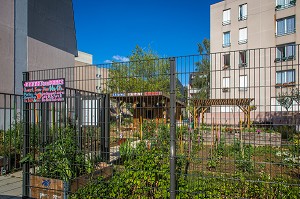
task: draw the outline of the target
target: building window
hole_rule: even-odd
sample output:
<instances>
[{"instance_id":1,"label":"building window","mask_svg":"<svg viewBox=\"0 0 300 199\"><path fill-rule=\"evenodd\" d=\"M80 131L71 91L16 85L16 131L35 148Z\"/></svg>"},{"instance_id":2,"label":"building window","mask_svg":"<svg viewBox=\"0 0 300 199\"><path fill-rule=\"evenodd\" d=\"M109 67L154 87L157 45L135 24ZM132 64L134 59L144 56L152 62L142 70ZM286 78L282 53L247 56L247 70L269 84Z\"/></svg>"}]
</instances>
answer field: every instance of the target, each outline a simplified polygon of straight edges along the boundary
<instances>
[{"instance_id":1,"label":"building window","mask_svg":"<svg viewBox=\"0 0 300 199\"><path fill-rule=\"evenodd\" d=\"M223 58L224 64L223 69L226 69L230 67L230 54L225 54L224 56L223 54Z\"/></svg>"},{"instance_id":2,"label":"building window","mask_svg":"<svg viewBox=\"0 0 300 199\"><path fill-rule=\"evenodd\" d=\"M230 40L230 32L228 31L229 32L224 32L223 35L223 47L229 47L231 45Z\"/></svg>"},{"instance_id":3,"label":"building window","mask_svg":"<svg viewBox=\"0 0 300 199\"><path fill-rule=\"evenodd\" d=\"M239 89L242 91L243 91L247 90L248 84L247 75L241 75L240 78L240 85Z\"/></svg>"},{"instance_id":4,"label":"building window","mask_svg":"<svg viewBox=\"0 0 300 199\"><path fill-rule=\"evenodd\" d=\"M240 44L244 44L247 43L248 39L247 38L247 27L239 29L239 39L238 43Z\"/></svg>"},{"instance_id":5,"label":"building window","mask_svg":"<svg viewBox=\"0 0 300 199\"><path fill-rule=\"evenodd\" d=\"M277 28L276 36L281 36L289 34L292 34L296 32L295 23L295 16L290 16L290 17L279 19L276 21L276 30Z\"/></svg>"},{"instance_id":6,"label":"building window","mask_svg":"<svg viewBox=\"0 0 300 199\"><path fill-rule=\"evenodd\" d=\"M275 62L286 61L293 60L295 59L296 51L296 47L295 43L288 43L290 44L280 45L282 46L277 46L277 50Z\"/></svg>"},{"instance_id":7,"label":"building window","mask_svg":"<svg viewBox=\"0 0 300 199\"><path fill-rule=\"evenodd\" d=\"M247 65L247 51L240 51L239 54L239 67L246 67Z\"/></svg>"},{"instance_id":8,"label":"building window","mask_svg":"<svg viewBox=\"0 0 300 199\"><path fill-rule=\"evenodd\" d=\"M239 6L239 16L238 20L240 21L248 19L247 18L247 4L243 4Z\"/></svg>"},{"instance_id":9,"label":"building window","mask_svg":"<svg viewBox=\"0 0 300 199\"><path fill-rule=\"evenodd\" d=\"M276 10L280 10L295 6L296 4L296 0L276 0Z\"/></svg>"},{"instance_id":10,"label":"building window","mask_svg":"<svg viewBox=\"0 0 300 199\"><path fill-rule=\"evenodd\" d=\"M223 77L223 78L222 92L228 92L229 90L230 77Z\"/></svg>"},{"instance_id":11,"label":"building window","mask_svg":"<svg viewBox=\"0 0 300 199\"><path fill-rule=\"evenodd\" d=\"M277 71L276 74L276 85L294 85L295 83L295 71L293 68L293 70Z\"/></svg>"},{"instance_id":12,"label":"building window","mask_svg":"<svg viewBox=\"0 0 300 199\"><path fill-rule=\"evenodd\" d=\"M225 25L227 25L231 23L230 16L230 9L226 10L224 10L223 13L223 20L222 24Z\"/></svg>"}]
</instances>

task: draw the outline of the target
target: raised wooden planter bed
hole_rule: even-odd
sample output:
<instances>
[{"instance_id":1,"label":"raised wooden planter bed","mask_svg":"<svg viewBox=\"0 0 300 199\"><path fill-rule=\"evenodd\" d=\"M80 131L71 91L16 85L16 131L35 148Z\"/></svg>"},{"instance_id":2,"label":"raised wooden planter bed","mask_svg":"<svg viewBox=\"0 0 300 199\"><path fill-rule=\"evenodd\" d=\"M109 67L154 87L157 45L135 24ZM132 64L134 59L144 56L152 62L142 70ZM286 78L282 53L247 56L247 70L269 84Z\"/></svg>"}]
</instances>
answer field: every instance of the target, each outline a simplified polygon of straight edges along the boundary
<instances>
[{"instance_id":1,"label":"raised wooden planter bed","mask_svg":"<svg viewBox=\"0 0 300 199\"><path fill-rule=\"evenodd\" d=\"M95 171L91 174L80 176L70 181L70 183L65 182L62 180L49 178L33 175L30 176L30 181L31 197L34 198L38 199L43 198L48 199L67 199L69 194L69 193L73 193L75 192L80 188L86 185L90 180L95 179L100 176L103 176L104 179L107 179L111 177L113 172L113 168L112 165L108 165L105 163L99 163Z\"/></svg>"}]
</instances>

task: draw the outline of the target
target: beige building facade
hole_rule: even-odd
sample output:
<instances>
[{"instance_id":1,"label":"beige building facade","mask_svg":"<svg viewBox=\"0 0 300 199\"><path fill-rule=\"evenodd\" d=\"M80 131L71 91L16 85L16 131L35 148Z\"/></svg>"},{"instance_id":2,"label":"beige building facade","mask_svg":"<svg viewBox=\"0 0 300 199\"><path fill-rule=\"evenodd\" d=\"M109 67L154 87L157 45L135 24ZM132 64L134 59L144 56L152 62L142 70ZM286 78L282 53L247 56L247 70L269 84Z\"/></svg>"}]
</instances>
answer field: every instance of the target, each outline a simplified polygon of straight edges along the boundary
<instances>
[{"instance_id":1,"label":"beige building facade","mask_svg":"<svg viewBox=\"0 0 300 199\"><path fill-rule=\"evenodd\" d=\"M293 0L225 0L210 6L210 30L211 64L211 99L248 98L254 98L252 105L257 108L251 112L251 118L256 121L269 120L279 111L285 111L285 109L279 105L276 99L280 93L291 92L292 89L299 89L299 67L300 21L300 4ZM241 110L237 107L225 106L213 107L207 117L218 117L222 122L235 123L244 118ZM293 101L293 105L289 109L289 111L299 111L299 105Z\"/></svg>"}]
</instances>

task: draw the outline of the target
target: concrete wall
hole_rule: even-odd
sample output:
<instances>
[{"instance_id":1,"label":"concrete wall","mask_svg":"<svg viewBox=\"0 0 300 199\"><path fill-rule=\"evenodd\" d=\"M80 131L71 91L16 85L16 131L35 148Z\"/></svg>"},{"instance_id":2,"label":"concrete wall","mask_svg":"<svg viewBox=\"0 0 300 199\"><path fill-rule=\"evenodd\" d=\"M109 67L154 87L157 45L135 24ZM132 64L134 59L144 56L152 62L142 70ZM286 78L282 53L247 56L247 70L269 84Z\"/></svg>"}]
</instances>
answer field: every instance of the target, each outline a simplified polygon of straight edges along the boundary
<instances>
[{"instance_id":1,"label":"concrete wall","mask_svg":"<svg viewBox=\"0 0 300 199\"><path fill-rule=\"evenodd\" d=\"M0 67L1 71L0 76L0 92L13 93L15 89L18 94L22 94L22 72L26 71L51 69L58 68L73 67L75 63L75 55L77 55L77 48L74 19L73 13L72 0L61 1L59 0L44 0L46 1L31 0L15 1L19 4L14 5L15 0L0 0ZM14 41L14 37L18 38L18 42ZM18 11L19 15L15 14L15 10ZM26 11L24 13L22 9ZM28 8L28 17L27 15ZM28 35L27 33L28 26Z\"/></svg>"},{"instance_id":2,"label":"concrete wall","mask_svg":"<svg viewBox=\"0 0 300 199\"><path fill-rule=\"evenodd\" d=\"M0 70L1 68L0 77L0 92L11 93L13 92L13 86L14 78L13 80L14 72L14 66L13 68L14 62L14 1L10 0L0 0L0 56Z\"/></svg>"},{"instance_id":3,"label":"concrete wall","mask_svg":"<svg viewBox=\"0 0 300 199\"><path fill-rule=\"evenodd\" d=\"M29 71L38 70L44 70L58 68L72 67L75 63L75 59L74 55L67 52L54 47L30 37L28 37L28 69Z\"/></svg>"}]
</instances>

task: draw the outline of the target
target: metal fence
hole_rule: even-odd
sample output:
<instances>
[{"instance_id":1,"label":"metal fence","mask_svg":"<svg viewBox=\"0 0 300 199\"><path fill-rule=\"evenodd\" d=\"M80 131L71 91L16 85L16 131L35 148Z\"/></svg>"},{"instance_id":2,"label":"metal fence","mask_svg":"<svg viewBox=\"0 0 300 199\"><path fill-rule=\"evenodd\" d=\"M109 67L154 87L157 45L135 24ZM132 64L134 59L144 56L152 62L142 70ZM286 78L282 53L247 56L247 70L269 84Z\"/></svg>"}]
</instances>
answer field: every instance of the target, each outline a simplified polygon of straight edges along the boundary
<instances>
[{"instance_id":1,"label":"metal fence","mask_svg":"<svg viewBox=\"0 0 300 199\"><path fill-rule=\"evenodd\" d=\"M23 133L22 122L22 96L18 95L8 94L4 93L0 93L0 153L0 175L4 175L8 173L21 168L20 161L22 150L23 139L22 138Z\"/></svg>"},{"instance_id":2,"label":"metal fence","mask_svg":"<svg viewBox=\"0 0 300 199\"><path fill-rule=\"evenodd\" d=\"M34 197L109 198L204 198L297 198L300 190L299 111L299 45L294 45L285 49L279 48L256 49L161 59L149 59L120 63L66 68L29 72L24 75L25 80L40 80L65 78L66 96L65 102L34 103L24 105L24 121L25 128L24 145L24 194Z\"/></svg>"}]
</instances>

